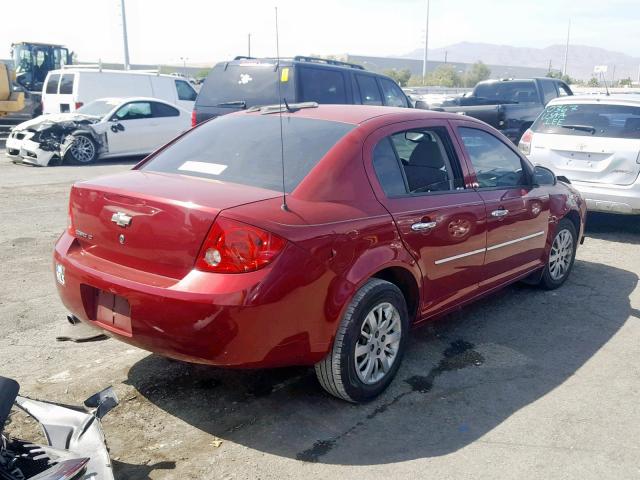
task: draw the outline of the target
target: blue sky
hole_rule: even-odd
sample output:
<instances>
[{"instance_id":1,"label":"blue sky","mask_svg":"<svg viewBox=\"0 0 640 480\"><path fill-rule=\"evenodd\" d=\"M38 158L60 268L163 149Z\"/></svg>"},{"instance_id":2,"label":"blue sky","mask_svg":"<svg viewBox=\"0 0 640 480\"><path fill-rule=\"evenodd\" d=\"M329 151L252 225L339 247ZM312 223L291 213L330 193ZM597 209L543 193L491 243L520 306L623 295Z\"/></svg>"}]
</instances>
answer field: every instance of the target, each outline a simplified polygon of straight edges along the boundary
<instances>
[{"instance_id":1,"label":"blue sky","mask_svg":"<svg viewBox=\"0 0 640 480\"><path fill-rule=\"evenodd\" d=\"M426 0L329 0L231 1L182 0L178 1L126 0L131 62L136 63L181 63L180 57L188 57L188 63L211 63L247 52L247 33L252 32L253 55L270 56L275 55L274 6L279 6L281 55L346 53L377 55L403 54L421 46L424 39ZM463 41L505 44L518 46L539 47L564 43L568 19L572 18L572 43L598 46L640 57L640 0L527 0L431 0L430 49ZM0 58L7 58L11 41L26 40L64 43L76 52L82 61L122 61L121 23L119 0L28 0L30 15L19 14L20 21L8 21L5 14L0 32Z\"/></svg>"}]
</instances>

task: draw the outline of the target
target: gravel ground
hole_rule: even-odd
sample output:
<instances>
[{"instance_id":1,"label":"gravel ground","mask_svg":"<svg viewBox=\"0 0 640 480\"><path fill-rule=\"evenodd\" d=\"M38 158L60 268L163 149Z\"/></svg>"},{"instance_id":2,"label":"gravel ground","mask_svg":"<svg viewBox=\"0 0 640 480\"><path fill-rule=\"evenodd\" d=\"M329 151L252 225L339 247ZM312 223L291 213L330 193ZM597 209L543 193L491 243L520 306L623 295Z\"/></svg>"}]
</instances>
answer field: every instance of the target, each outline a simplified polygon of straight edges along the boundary
<instances>
[{"instance_id":1,"label":"gravel ground","mask_svg":"<svg viewBox=\"0 0 640 480\"><path fill-rule=\"evenodd\" d=\"M327 396L309 368L296 368L262 371L229 371L171 361L112 340L81 344L55 342L55 337L66 330L65 311L56 295L51 266L52 245L66 224L67 196L72 181L127 169L134 161L102 163L91 167L36 168L13 165L0 154L0 201L3 217L0 229L0 374L18 379L24 395L78 405L89 395L112 384L122 401L103 421L118 479L152 479L423 478L631 479L640 477L640 296L638 287L640 218L591 215L585 245L579 250L572 278L559 291L545 292L517 284L414 332L406 358L392 387L370 405L354 406ZM36 435L32 424L20 414L13 414L8 432L20 436Z\"/></svg>"}]
</instances>

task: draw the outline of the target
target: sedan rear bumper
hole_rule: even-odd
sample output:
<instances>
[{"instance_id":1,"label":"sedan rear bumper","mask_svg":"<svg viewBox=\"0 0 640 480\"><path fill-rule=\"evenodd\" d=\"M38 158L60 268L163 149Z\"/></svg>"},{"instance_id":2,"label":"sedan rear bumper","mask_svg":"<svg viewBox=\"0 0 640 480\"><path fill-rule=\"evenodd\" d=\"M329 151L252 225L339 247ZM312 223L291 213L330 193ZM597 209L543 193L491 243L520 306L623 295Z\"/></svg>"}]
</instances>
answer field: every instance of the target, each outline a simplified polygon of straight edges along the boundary
<instances>
[{"instance_id":1,"label":"sedan rear bumper","mask_svg":"<svg viewBox=\"0 0 640 480\"><path fill-rule=\"evenodd\" d=\"M320 342L313 342L307 330L309 325L328 325L324 318L324 298L318 298L318 284L301 282L307 274L299 270L313 261L306 252L290 243L275 263L259 271L242 274L215 274L193 270L180 280L129 269L92 256L81 248L75 238L65 232L57 243L54 255L58 292L67 309L82 321L132 345L166 356L190 362L233 367L272 367L315 363L324 356L332 338L327 338ZM114 323L104 322L104 298L110 295L128 306L121 309L114 300ZM282 272L291 271L297 278Z\"/></svg>"}]
</instances>

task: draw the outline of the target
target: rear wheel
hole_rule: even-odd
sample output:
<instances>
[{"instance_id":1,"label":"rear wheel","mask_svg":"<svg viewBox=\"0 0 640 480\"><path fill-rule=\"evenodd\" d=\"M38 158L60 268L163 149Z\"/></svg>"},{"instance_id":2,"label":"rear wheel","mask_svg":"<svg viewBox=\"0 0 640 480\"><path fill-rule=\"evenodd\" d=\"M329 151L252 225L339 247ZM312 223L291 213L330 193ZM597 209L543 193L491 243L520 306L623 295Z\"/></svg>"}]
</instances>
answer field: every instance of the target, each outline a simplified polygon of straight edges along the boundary
<instances>
[{"instance_id":1,"label":"rear wheel","mask_svg":"<svg viewBox=\"0 0 640 480\"><path fill-rule=\"evenodd\" d=\"M571 221L567 219L562 219L559 223L553 240L551 249L548 260L540 281L540 285L544 288L549 289L554 289L560 287L567 279L572 269L575 258L577 242L577 235L575 227Z\"/></svg>"},{"instance_id":2,"label":"rear wheel","mask_svg":"<svg viewBox=\"0 0 640 480\"><path fill-rule=\"evenodd\" d=\"M326 357L314 366L320 383L326 391L335 396L351 402L363 402L374 398L387 388L393 379L400 365L405 348L409 325L406 303L402 292L392 283L378 279L370 279L356 294L347 309L339 325L332 349Z\"/></svg>"},{"instance_id":3,"label":"rear wheel","mask_svg":"<svg viewBox=\"0 0 640 480\"><path fill-rule=\"evenodd\" d=\"M77 135L65 155L65 161L77 165L84 165L92 163L97 159L97 146L93 140L87 135Z\"/></svg>"}]
</instances>

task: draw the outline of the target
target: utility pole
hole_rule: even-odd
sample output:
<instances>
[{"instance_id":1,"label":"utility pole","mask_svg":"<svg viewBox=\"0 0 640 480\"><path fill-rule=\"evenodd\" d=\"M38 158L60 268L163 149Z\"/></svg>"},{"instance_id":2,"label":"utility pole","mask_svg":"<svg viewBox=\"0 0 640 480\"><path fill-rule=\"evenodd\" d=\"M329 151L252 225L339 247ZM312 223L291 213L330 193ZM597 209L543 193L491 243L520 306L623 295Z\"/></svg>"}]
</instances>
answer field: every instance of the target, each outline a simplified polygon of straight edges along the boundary
<instances>
[{"instance_id":1,"label":"utility pole","mask_svg":"<svg viewBox=\"0 0 640 480\"><path fill-rule=\"evenodd\" d=\"M183 73L186 79L187 76L186 63L186 61L189 59L186 57L180 57L180 61L181 59L183 63Z\"/></svg>"},{"instance_id":2,"label":"utility pole","mask_svg":"<svg viewBox=\"0 0 640 480\"><path fill-rule=\"evenodd\" d=\"M425 33L425 43L423 59L422 79L423 87L426 83L426 72L427 68L428 48L429 26L430 1L431 0L427 0L426 28Z\"/></svg>"},{"instance_id":3,"label":"utility pole","mask_svg":"<svg viewBox=\"0 0 640 480\"><path fill-rule=\"evenodd\" d=\"M550 75L552 68L552 59L549 60L548 72Z\"/></svg>"},{"instance_id":4,"label":"utility pole","mask_svg":"<svg viewBox=\"0 0 640 480\"><path fill-rule=\"evenodd\" d=\"M251 33L249 33L248 36L248 57L251 57Z\"/></svg>"},{"instance_id":5,"label":"utility pole","mask_svg":"<svg viewBox=\"0 0 640 480\"><path fill-rule=\"evenodd\" d=\"M564 58L562 76L566 76L567 74L567 67L568 55L570 39L571 21L571 19L569 19L567 34L567 38L564 56Z\"/></svg>"},{"instance_id":6,"label":"utility pole","mask_svg":"<svg viewBox=\"0 0 640 480\"><path fill-rule=\"evenodd\" d=\"M126 21L125 4L125 0L121 0L121 9L122 21L123 33L124 55L124 70L130 70L129 54L128 45L127 28Z\"/></svg>"},{"instance_id":7,"label":"utility pole","mask_svg":"<svg viewBox=\"0 0 640 480\"><path fill-rule=\"evenodd\" d=\"M444 61L445 64L447 64L448 53L449 52L445 50Z\"/></svg>"}]
</instances>

